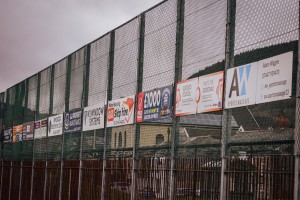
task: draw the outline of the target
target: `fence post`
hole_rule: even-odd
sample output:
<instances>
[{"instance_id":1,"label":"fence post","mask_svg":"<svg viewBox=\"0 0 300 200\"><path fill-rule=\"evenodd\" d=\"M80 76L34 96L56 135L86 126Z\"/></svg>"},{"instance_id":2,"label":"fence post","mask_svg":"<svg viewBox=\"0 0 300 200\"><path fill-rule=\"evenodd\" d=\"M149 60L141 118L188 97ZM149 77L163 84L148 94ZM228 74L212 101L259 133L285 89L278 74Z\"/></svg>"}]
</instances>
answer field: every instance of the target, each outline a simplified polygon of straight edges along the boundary
<instances>
[{"instance_id":1,"label":"fence post","mask_svg":"<svg viewBox=\"0 0 300 200\"><path fill-rule=\"evenodd\" d=\"M68 56L67 63L67 74L66 81L65 98L65 112L68 112L69 110L69 106L70 92L70 88L71 70L71 66L72 54ZM64 156L64 132L63 130L62 138L61 155L60 180L59 196L59 200L62 200L62 192L63 176Z\"/></svg>"},{"instance_id":2,"label":"fence post","mask_svg":"<svg viewBox=\"0 0 300 200\"><path fill-rule=\"evenodd\" d=\"M38 74L37 89L36 104L35 121L37 120L37 116L39 112L39 108L40 94L41 77L41 72L39 73ZM31 182L31 187L30 196L30 200L32 200L33 190L34 174L35 154L34 156L35 148L35 143L33 139L32 159L32 165Z\"/></svg>"},{"instance_id":3,"label":"fence post","mask_svg":"<svg viewBox=\"0 0 300 200\"><path fill-rule=\"evenodd\" d=\"M0 195L0 199L2 199L2 194L3 190L2 192L3 182L3 172L4 166L3 168L4 163L4 159L3 158L4 154L2 150L2 164L1 179ZM9 99L9 93L7 89L5 92L5 94L3 98L3 102L5 102L5 114L7 114L7 110ZM4 117L4 112L2 109L3 112L2 114L3 118L3 128L4 126L7 130L9 127L7 123L7 117L8 116ZM2 107L3 110L4 108ZM4 144L3 147L4 149Z\"/></svg>"},{"instance_id":4,"label":"fence post","mask_svg":"<svg viewBox=\"0 0 300 200\"><path fill-rule=\"evenodd\" d=\"M230 150L229 148L229 144L231 136L231 132L232 110L230 109L224 109L226 92L225 89L223 91L223 99L222 106L223 104L222 123L222 128L221 151L221 159L222 163L221 170L221 175L220 196L220 200L224 200L227 199L228 193L227 174L227 170ZM234 67L234 49L235 27L235 20L236 4L236 0L227 0L227 18L226 27L225 56L224 79L223 89L226 88L226 77L228 69Z\"/></svg>"},{"instance_id":5,"label":"fence post","mask_svg":"<svg viewBox=\"0 0 300 200\"><path fill-rule=\"evenodd\" d=\"M138 51L139 53L138 57L137 80L137 85L135 101L135 110L137 113L138 101L138 93L142 91L143 81L143 71L144 51L144 46L145 26L145 13L141 13L139 18L140 22L139 33L139 47ZM140 124L136 122L136 117L135 115L134 132L134 137L133 150L132 159L133 159L132 163L131 194L131 200L135 200L135 192L136 186L135 188L136 178L135 173L137 165L136 160L137 159L136 152L139 146L140 134Z\"/></svg>"},{"instance_id":6,"label":"fence post","mask_svg":"<svg viewBox=\"0 0 300 200\"><path fill-rule=\"evenodd\" d=\"M7 105L9 104L9 92L10 91L6 90L6 108L7 108L11 105ZM10 126L11 126L11 130L12 131L12 128L11 124L8 125L8 123L6 119L7 119L7 116L5 118L5 125L8 130L9 125ZM2 200L2 192L3 182L1 179L1 200ZM12 146L10 141L9 145L10 143L10 153L11 155ZM5 113L7 115L7 109ZM10 183L10 178L9 181ZM11 134L13 133L11 132ZM12 134L11 136L12 138Z\"/></svg>"},{"instance_id":7,"label":"fence post","mask_svg":"<svg viewBox=\"0 0 300 200\"><path fill-rule=\"evenodd\" d=\"M173 105L177 104L176 103L176 83L182 80L182 62L183 46L184 24L184 12L185 0L177 0L177 11L176 44L175 65L174 83L173 90ZM171 146L171 163L170 176L170 180L169 199L171 200L175 199L175 187L176 165L178 153L179 131L179 123L180 117L176 117L174 111L172 121Z\"/></svg>"},{"instance_id":8,"label":"fence post","mask_svg":"<svg viewBox=\"0 0 300 200\"><path fill-rule=\"evenodd\" d=\"M300 186L299 181L300 171L299 173L300 167L300 46L299 48L300 42L299 43L300 37L300 32L298 28L298 57L297 74L296 93L296 98L295 117L295 121L294 138L295 142L294 147L295 165L294 178L294 200L298 200L300 197ZM300 9L300 0L299 3L298 12ZM299 28L300 26L300 20L299 23ZM300 18L300 14L299 12L299 16Z\"/></svg>"},{"instance_id":9,"label":"fence post","mask_svg":"<svg viewBox=\"0 0 300 200\"><path fill-rule=\"evenodd\" d=\"M53 112L53 105L54 87L54 83L55 69L55 65L52 65L51 68L51 76L50 95L49 116L52 116ZM46 137L46 151L45 164L45 168L44 185L44 190L43 199L45 200L46 198L47 188L48 170L47 171L48 165L48 137Z\"/></svg>"},{"instance_id":10,"label":"fence post","mask_svg":"<svg viewBox=\"0 0 300 200\"><path fill-rule=\"evenodd\" d=\"M22 185L23 169L23 143L22 141L22 146L21 150L22 148L21 157L20 172L19 190L19 194L18 199L20 200L21 198ZM24 111L25 112L26 108L27 110L28 104L28 97L29 83L29 79L26 79L26 87L25 100ZM23 114L24 118L25 117L25 113L24 112Z\"/></svg>"},{"instance_id":11,"label":"fence post","mask_svg":"<svg viewBox=\"0 0 300 200\"><path fill-rule=\"evenodd\" d=\"M108 71L108 75L107 94L107 98L106 102L108 103L108 101L112 100L113 77L114 58L115 38L115 32L113 29L110 34L110 43ZM105 128L104 133L104 141L103 160L103 169L102 176L101 195L101 200L105 200L105 196L104 192L106 185L106 175L105 171L107 158L107 137L110 133L111 135L111 128L107 128L107 106L105 106L104 125Z\"/></svg>"},{"instance_id":12,"label":"fence post","mask_svg":"<svg viewBox=\"0 0 300 200\"><path fill-rule=\"evenodd\" d=\"M1 127L2 125L1 130L2 130L1 134L3 133L4 129L4 109L5 99L5 95L6 93L4 92L2 93L0 94L2 94L1 98L0 111L1 115L0 115L2 122ZM4 164L3 157L3 153L4 143L2 139L1 143L2 147L1 156L1 172L0 189L0 200L1 200L2 192L3 176L3 168L4 170L3 165Z\"/></svg>"},{"instance_id":13,"label":"fence post","mask_svg":"<svg viewBox=\"0 0 300 200\"><path fill-rule=\"evenodd\" d=\"M0 120L2 120L2 124L1 125L2 127L0 128L1 130L1 134L2 134L4 130L3 131L4 125L4 108L5 100L4 102L5 93L6 92L0 94L3 94L1 95L0 96L1 98L0 103L1 101L0 108L0 118L1 116ZM1 200L2 192L3 176L3 166L4 162L3 159L3 155L4 143L2 139L1 143L2 147L1 154L1 171L0 188L0 200Z\"/></svg>"},{"instance_id":14,"label":"fence post","mask_svg":"<svg viewBox=\"0 0 300 200\"><path fill-rule=\"evenodd\" d=\"M86 47L85 62L83 87L82 99L83 99L81 108L82 107L83 108L88 106L89 85L89 81L90 65L90 49L91 47L89 43ZM80 159L79 170L79 174L78 191L78 200L80 200L81 194L82 176L82 160L83 136L83 131L81 130L80 149L80 156L79 161ZM83 111L82 113L82 118L83 116Z\"/></svg>"}]
</instances>

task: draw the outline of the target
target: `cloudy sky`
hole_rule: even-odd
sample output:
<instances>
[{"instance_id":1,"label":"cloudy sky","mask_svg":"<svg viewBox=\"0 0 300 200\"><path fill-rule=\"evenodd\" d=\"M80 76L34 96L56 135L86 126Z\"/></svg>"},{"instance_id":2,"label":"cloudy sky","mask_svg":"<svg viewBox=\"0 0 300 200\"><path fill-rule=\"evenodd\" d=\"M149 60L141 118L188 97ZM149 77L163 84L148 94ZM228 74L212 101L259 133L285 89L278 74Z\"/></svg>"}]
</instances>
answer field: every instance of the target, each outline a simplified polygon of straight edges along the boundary
<instances>
[{"instance_id":1,"label":"cloudy sky","mask_svg":"<svg viewBox=\"0 0 300 200\"><path fill-rule=\"evenodd\" d=\"M4 91L8 88L47 67L90 42L141 13L145 10L162 1L160 0L25 0L0 0L0 92Z\"/></svg>"}]
</instances>

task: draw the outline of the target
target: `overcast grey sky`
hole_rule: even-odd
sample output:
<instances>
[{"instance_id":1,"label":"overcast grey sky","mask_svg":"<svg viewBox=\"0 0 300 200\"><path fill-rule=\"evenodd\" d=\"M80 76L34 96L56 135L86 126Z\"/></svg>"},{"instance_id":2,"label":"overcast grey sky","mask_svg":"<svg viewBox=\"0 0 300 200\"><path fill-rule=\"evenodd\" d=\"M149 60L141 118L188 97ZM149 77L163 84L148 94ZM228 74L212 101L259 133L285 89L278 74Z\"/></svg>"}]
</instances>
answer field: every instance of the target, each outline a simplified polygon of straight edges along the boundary
<instances>
[{"instance_id":1,"label":"overcast grey sky","mask_svg":"<svg viewBox=\"0 0 300 200\"><path fill-rule=\"evenodd\" d=\"M47 67L90 42L118 26L136 16L145 10L162 1L160 0L25 0L0 0L0 92L4 91L8 88Z\"/></svg>"}]
</instances>

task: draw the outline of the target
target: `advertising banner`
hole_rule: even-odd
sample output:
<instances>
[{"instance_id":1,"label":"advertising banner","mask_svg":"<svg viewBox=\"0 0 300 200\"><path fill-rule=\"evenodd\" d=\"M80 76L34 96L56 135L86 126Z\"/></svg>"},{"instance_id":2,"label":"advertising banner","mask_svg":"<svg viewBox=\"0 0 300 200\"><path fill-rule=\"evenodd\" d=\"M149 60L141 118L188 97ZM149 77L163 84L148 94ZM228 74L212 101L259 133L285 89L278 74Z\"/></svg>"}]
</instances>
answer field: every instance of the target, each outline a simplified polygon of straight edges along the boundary
<instances>
[{"instance_id":1,"label":"advertising banner","mask_svg":"<svg viewBox=\"0 0 300 200\"><path fill-rule=\"evenodd\" d=\"M257 62L249 64L233 68L231 68L227 70L226 82L226 91L225 104L225 108L232 108L244 106L251 105L255 104L256 98L256 94L257 72Z\"/></svg>"},{"instance_id":2,"label":"advertising banner","mask_svg":"<svg viewBox=\"0 0 300 200\"><path fill-rule=\"evenodd\" d=\"M133 124L134 120L134 113L135 107L134 109L135 99L135 95L134 95L115 100L109 101L108 104L108 110L107 123L107 127L112 127L130 124Z\"/></svg>"},{"instance_id":3,"label":"advertising banner","mask_svg":"<svg viewBox=\"0 0 300 200\"><path fill-rule=\"evenodd\" d=\"M37 139L43 138L47 136L47 132L48 120L46 119L38 121L35 122L35 131L34 138Z\"/></svg>"},{"instance_id":4,"label":"advertising banner","mask_svg":"<svg viewBox=\"0 0 300 200\"><path fill-rule=\"evenodd\" d=\"M198 103L200 99L199 98L200 91L198 87L198 78L194 78L194 79L187 80L177 83L176 92L176 98L175 115L178 116L188 115L192 114L196 114L197 108L197 103Z\"/></svg>"},{"instance_id":5,"label":"advertising banner","mask_svg":"<svg viewBox=\"0 0 300 200\"><path fill-rule=\"evenodd\" d=\"M138 107L137 118L137 122L148 121L159 120L159 119L171 117L172 111L172 86L167 86L169 87L165 87L145 92L140 92L138 96Z\"/></svg>"},{"instance_id":6,"label":"advertising banner","mask_svg":"<svg viewBox=\"0 0 300 200\"><path fill-rule=\"evenodd\" d=\"M199 77L199 83L198 87L200 91L197 92L199 95L196 102L198 103L197 106L197 113L210 112L220 110L222 110L222 106L223 86L223 71L222 71L204 76Z\"/></svg>"},{"instance_id":7,"label":"advertising banner","mask_svg":"<svg viewBox=\"0 0 300 200\"><path fill-rule=\"evenodd\" d=\"M27 122L29 123L24 123L23 126L23 140L32 140L34 137L34 122Z\"/></svg>"},{"instance_id":8,"label":"advertising banner","mask_svg":"<svg viewBox=\"0 0 300 200\"><path fill-rule=\"evenodd\" d=\"M292 84L293 52L290 52L283 54L266 59L259 61L258 63L257 84L256 103L262 103L276 101L285 99L289 99L292 94Z\"/></svg>"},{"instance_id":9,"label":"advertising banner","mask_svg":"<svg viewBox=\"0 0 300 200\"><path fill-rule=\"evenodd\" d=\"M20 142L22 141L23 125L19 125L17 126L13 126L13 129L12 142Z\"/></svg>"},{"instance_id":10,"label":"advertising banner","mask_svg":"<svg viewBox=\"0 0 300 200\"><path fill-rule=\"evenodd\" d=\"M85 106L83 113L83 131L93 130L97 129L101 129L104 128L104 103L98 104L92 106L86 107Z\"/></svg>"},{"instance_id":11,"label":"advertising banner","mask_svg":"<svg viewBox=\"0 0 300 200\"><path fill-rule=\"evenodd\" d=\"M80 109L81 110L76 109L65 113L64 131L65 133L69 133L81 131L82 119L82 110Z\"/></svg>"},{"instance_id":12,"label":"advertising banner","mask_svg":"<svg viewBox=\"0 0 300 200\"><path fill-rule=\"evenodd\" d=\"M61 115L58 115L51 117L48 118L48 137L60 135L62 135L63 129L63 114L59 114Z\"/></svg>"},{"instance_id":13,"label":"advertising banner","mask_svg":"<svg viewBox=\"0 0 300 200\"><path fill-rule=\"evenodd\" d=\"M12 129L8 129L4 130L4 142L7 143L13 141L11 139L12 133Z\"/></svg>"}]
</instances>

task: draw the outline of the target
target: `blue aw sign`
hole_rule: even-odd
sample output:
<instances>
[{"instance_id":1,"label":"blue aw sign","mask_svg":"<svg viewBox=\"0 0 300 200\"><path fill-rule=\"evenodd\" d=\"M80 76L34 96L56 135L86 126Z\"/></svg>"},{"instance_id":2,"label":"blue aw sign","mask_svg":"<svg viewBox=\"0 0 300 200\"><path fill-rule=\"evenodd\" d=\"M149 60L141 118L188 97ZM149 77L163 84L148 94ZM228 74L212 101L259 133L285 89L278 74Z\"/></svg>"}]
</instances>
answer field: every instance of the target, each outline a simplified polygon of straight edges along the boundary
<instances>
[{"instance_id":1,"label":"blue aw sign","mask_svg":"<svg viewBox=\"0 0 300 200\"><path fill-rule=\"evenodd\" d=\"M255 104L256 100L256 94L257 72L257 62L249 64L233 68L227 70L226 83L226 91L225 104L225 108L232 108L244 106L251 105Z\"/></svg>"}]
</instances>

